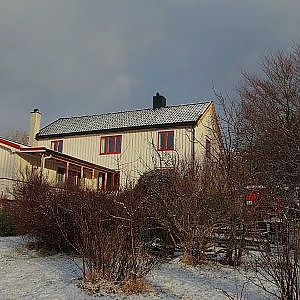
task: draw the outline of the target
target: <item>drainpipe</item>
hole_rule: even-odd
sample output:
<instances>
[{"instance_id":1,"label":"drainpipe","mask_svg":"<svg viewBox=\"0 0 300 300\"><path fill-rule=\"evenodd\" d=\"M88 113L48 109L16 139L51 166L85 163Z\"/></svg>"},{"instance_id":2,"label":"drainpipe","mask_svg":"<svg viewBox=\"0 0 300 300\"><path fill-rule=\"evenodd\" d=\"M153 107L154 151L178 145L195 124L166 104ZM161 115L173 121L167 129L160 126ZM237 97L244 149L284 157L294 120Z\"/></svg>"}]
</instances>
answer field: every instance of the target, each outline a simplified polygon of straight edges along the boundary
<instances>
[{"instance_id":1,"label":"drainpipe","mask_svg":"<svg viewBox=\"0 0 300 300\"><path fill-rule=\"evenodd\" d=\"M42 173L45 167L45 163L46 159L48 159L52 158L52 155L46 156L43 154L42 153L41 162L41 173Z\"/></svg>"},{"instance_id":2,"label":"drainpipe","mask_svg":"<svg viewBox=\"0 0 300 300\"><path fill-rule=\"evenodd\" d=\"M192 165L194 168L195 160L195 126L192 126L191 139L191 153Z\"/></svg>"}]
</instances>

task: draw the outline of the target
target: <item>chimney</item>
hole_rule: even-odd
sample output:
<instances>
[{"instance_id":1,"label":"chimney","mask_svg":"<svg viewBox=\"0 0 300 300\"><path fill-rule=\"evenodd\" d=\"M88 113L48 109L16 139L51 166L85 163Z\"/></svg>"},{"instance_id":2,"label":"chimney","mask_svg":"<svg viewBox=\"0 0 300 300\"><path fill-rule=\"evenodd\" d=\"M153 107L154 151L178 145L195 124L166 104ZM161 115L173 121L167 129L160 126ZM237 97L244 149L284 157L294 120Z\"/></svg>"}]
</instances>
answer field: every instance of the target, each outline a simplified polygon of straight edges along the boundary
<instances>
[{"instance_id":1,"label":"chimney","mask_svg":"<svg viewBox=\"0 0 300 300\"><path fill-rule=\"evenodd\" d=\"M166 99L165 97L161 95L157 92L155 96L153 96L153 109L158 109L164 107L166 107Z\"/></svg>"},{"instance_id":2,"label":"chimney","mask_svg":"<svg viewBox=\"0 0 300 300\"><path fill-rule=\"evenodd\" d=\"M31 113L30 123L29 132L29 146L36 146L36 141L35 137L38 132L40 131L41 123L41 114L38 109L34 109Z\"/></svg>"}]
</instances>

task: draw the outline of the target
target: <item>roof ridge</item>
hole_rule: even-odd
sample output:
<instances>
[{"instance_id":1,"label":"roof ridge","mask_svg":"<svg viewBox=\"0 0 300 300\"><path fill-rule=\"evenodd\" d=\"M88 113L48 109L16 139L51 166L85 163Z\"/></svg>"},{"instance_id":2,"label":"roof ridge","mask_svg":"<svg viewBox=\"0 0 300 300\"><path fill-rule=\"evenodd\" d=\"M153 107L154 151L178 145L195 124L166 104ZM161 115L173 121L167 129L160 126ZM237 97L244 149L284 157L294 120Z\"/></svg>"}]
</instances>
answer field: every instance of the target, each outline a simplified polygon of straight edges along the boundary
<instances>
[{"instance_id":1,"label":"roof ridge","mask_svg":"<svg viewBox=\"0 0 300 300\"><path fill-rule=\"evenodd\" d=\"M91 117L108 115L112 115L122 113L134 112L139 111L141 111L156 110L152 108L145 108L143 109L128 110L113 112L109 112L97 114L88 115L84 115L67 117L61 117L57 119L45 127L46 127L57 121L61 119L69 119L78 118ZM209 101L199 102L180 104L174 105L170 105L162 108L174 107L187 106L191 105L204 104L210 103L213 101L211 100ZM161 109L160 107L159 109Z\"/></svg>"}]
</instances>

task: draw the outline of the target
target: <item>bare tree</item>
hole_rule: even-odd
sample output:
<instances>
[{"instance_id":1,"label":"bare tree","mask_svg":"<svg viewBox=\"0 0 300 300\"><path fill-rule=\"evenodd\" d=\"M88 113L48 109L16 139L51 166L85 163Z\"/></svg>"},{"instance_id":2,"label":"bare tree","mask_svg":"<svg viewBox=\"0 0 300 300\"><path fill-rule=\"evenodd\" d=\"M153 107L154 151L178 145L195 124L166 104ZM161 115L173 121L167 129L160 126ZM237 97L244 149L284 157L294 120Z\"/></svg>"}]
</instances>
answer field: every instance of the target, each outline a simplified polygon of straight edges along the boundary
<instances>
[{"instance_id":1,"label":"bare tree","mask_svg":"<svg viewBox=\"0 0 300 300\"><path fill-rule=\"evenodd\" d=\"M267 192L262 201L255 209L258 214L258 220L267 225L267 236L258 236L259 244L259 254L252 267L264 281L260 281L258 285L281 299L299 299L299 282L300 278L299 265L299 233L300 215L299 206L300 166L300 49L297 45L291 52L281 51L265 56L260 64L261 73L257 75L244 71L242 74L243 78L239 87L239 91L241 102L240 111L243 122L241 124L240 137L242 142L239 152L243 160L250 166L252 183L263 185ZM265 284L267 282L271 283L276 289L268 289Z\"/></svg>"},{"instance_id":2,"label":"bare tree","mask_svg":"<svg viewBox=\"0 0 300 300\"><path fill-rule=\"evenodd\" d=\"M9 130L3 133L2 136L15 142L17 142L26 145L28 144L28 134L25 130L21 129L11 129L13 130Z\"/></svg>"},{"instance_id":3,"label":"bare tree","mask_svg":"<svg viewBox=\"0 0 300 300\"><path fill-rule=\"evenodd\" d=\"M247 149L251 151L253 167L255 172L255 176L259 178L260 182L269 185L278 184L293 187L299 186L300 160L300 74L299 64L300 60L299 48L297 48L291 53L280 51L275 54L271 54L265 57L260 64L262 73L261 75L251 74L247 72L243 72L243 79L239 88L241 100L241 106L244 122L244 129L243 133L248 142Z\"/></svg>"}]
</instances>

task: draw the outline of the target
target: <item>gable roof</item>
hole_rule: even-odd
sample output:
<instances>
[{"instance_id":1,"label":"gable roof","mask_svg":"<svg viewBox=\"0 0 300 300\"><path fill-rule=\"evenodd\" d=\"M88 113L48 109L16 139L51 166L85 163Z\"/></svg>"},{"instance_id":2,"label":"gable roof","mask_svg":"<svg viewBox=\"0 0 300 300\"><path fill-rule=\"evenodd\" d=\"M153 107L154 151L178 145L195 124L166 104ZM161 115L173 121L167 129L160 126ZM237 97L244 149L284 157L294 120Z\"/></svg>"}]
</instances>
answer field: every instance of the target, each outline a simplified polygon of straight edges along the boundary
<instances>
[{"instance_id":1,"label":"gable roof","mask_svg":"<svg viewBox=\"0 0 300 300\"><path fill-rule=\"evenodd\" d=\"M169 106L156 109L148 109L101 114L100 115L82 116L66 118L61 118L48 125L41 129L37 135L37 139L50 137L72 135L91 133L103 132L122 131L132 129L159 128L171 126L176 126L192 124L196 124L199 119L212 102L204 102L204 103L182 104L184 105Z\"/></svg>"}]
</instances>

